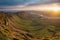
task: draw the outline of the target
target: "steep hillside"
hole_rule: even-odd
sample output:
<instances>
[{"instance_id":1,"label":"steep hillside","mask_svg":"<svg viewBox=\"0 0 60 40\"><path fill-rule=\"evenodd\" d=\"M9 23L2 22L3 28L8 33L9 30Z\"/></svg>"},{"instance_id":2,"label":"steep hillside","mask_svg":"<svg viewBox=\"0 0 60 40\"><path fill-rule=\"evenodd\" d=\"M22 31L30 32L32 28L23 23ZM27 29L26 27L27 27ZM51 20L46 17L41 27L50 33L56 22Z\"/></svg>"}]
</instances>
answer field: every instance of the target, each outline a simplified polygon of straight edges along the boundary
<instances>
[{"instance_id":1,"label":"steep hillside","mask_svg":"<svg viewBox=\"0 0 60 40\"><path fill-rule=\"evenodd\" d=\"M35 40L35 39L37 40L36 37L33 36L31 33L29 33L18 28L18 26L15 26L15 25L18 25L13 22L12 22L11 18L13 19L13 17L15 14L14 15L13 14L11 15L9 13L0 12L0 16L1 18L0 18L0 35L2 35L0 37L1 40ZM12 15L13 15L13 16ZM14 20L13 21L14 21Z\"/></svg>"},{"instance_id":2,"label":"steep hillside","mask_svg":"<svg viewBox=\"0 0 60 40\"><path fill-rule=\"evenodd\" d=\"M2 36L0 36L1 40L41 40L45 38L52 39L52 40L60 40L60 27L59 27L60 25L59 24L60 24L60 20L57 20L57 19L46 19L42 17L41 14L43 15L47 15L47 14L44 14L44 12L34 12L34 11L21 11L21 12L0 12L0 32ZM38 13L41 13L41 14ZM35 13L35 14L34 14ZM38 14L39 14L39 15Z\"/></svg>"}]
</instances>

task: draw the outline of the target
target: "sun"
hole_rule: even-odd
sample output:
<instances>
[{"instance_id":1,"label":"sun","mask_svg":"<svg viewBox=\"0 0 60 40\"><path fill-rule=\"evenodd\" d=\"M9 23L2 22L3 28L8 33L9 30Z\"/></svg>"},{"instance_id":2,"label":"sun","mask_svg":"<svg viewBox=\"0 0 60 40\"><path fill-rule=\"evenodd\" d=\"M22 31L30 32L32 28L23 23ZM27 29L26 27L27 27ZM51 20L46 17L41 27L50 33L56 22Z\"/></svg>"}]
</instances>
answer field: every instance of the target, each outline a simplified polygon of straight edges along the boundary
<instances>
[{"instance_id":1,"label":"sun","mask_svg":"<svg viewBox=\"0 0 60 40\"><path fill-rule=\"evenodd\" d=\"M48 7L43 7L39 8L40 10L45 11L52 11L56 12L60 11L60 7L58 6L52 6Z\"/></svg>"},{"instance_id":2,"label":"sun","mask_svg":"<svg viewBox=\"0 0 60 40\"><path fill-rule=\"evenodd\" d=\"M55 7L50 7L51 14L56 16L57 15L59 14L60 8L59 6L53 6Z\"/></svg>"},{"instance_id":3,"label":"sun","mask_svg":"<svg viewBox=\"0 0 60 40\"><path fill-rule=\"evenodd\" d=\"M58 7L52 7L52 10L56 12L60 10L60 8Z\"/></svg>"}]
</instances>

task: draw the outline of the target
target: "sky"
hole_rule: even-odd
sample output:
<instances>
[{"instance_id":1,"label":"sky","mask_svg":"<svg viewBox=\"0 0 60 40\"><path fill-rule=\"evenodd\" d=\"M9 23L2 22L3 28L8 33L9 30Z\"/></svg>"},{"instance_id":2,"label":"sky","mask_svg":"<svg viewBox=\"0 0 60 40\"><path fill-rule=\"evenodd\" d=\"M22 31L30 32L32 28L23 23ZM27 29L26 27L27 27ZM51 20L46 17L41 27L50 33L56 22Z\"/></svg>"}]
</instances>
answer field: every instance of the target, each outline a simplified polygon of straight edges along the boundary
<instances>
[{"instance_id":1,"label":"sky","mask_svg":"<svg viewBox=\"0 0 60 40\"><path fill-rule=\"evenodd\" d=\"M60 1L60 0L0 0L0 10L3 9L11 9L9 10L14 9L19 9L17 8L21 9L26 7L30 8L28 7L33 5L34 6L35 5L39 5L47 3L47 4L54 3L59 3Z\"/></svg>"},{"instance_id":2,"label":"sky","mask_svg":"<svg viewBox=\"0 0 60 40\"><path fill-rule=\"evenodd\" d=\"M52 2L59 2L59 0L0 0L0 5L9 5L7 6L16 5L25 5L28 4L26 5L32 4L41 3Z\"/></svg>"}]
</instances>

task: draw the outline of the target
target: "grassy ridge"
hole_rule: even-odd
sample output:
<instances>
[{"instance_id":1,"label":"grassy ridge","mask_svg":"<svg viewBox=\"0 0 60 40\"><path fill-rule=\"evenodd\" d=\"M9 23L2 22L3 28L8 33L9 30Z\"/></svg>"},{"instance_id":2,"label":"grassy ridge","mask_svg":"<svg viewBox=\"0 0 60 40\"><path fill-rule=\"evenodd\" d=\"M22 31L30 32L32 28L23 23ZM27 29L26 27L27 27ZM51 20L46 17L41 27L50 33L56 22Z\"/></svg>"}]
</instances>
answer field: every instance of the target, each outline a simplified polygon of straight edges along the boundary
<instances>
[{"instance_id":1,"label":"grassy ridge","mask_svg":"<svg viewBox=\"0 0 60 40\"><path fill-rule=\"evenodd\" d=\"M26 32L30 33L36 37L40 40L47 37L50 39L55 40L60 40L60 27L59 23L60 25L60 20L52 19L41 19L43 18L35 14L31 14L30 12L14 12L16 13L12 12L7 12L6 15L8 22L7 20L7 24L10 20L11 25L10 23L10 26L7 27L9 27L13 25L17 27L17 28ZM7 29L11 30L13 28L8 29L10 28ZM19 35L22 37L23 37L23 35ZM15 31L11 31L11 33L13 32ZM18 34L20 33L16 33L14 34ZM41 13L40 11L39 13ZM34 12L33 11L33 13L34 13ZM45 15L46 15L46 14L45 13ZM14 36L14 35L13 34L13 36ZM32 40L33 40L33 39L32 38Z\"/></svg>"}]
</instances>

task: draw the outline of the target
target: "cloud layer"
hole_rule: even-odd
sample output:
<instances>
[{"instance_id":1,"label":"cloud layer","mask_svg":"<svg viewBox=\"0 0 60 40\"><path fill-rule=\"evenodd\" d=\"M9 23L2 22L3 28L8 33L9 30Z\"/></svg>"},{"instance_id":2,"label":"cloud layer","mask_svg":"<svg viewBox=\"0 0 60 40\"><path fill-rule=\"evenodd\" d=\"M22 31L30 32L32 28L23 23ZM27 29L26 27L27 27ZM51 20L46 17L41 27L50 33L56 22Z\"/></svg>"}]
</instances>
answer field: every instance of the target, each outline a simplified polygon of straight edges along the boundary
<instances>
[{"instance_id":1,"label":"cloud layer","mask_svg":"<svg viewBox=\"0 0 60 40\"><path fill-rule=\"evenodd\" d=\"M50 4L51 3L59 3L60 1L60 0L0 0L0 11L3 10L24 10L22 9L26 10L24 9L30 9L35 7L36 9L37 3L40 8L39 4L40 5L42 4L46 5L44 3ZM32 7L32 5L33 5L33 6Z\"/></svg>"},{"instance_id":2,"label":"cloud layer","mask_svg":"<svg viewBox=\"0 0 60 40\"><path fill-rule=\"evenodd\" d=\"M59 0L0 0L0 5L9 5L7 6L14 5L26 5L27 3L27 5L36 3L40 3L51 2L59 2Z\"/></svg>"}]
</instances>

